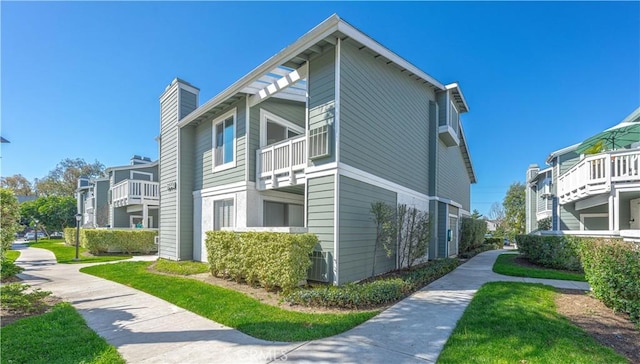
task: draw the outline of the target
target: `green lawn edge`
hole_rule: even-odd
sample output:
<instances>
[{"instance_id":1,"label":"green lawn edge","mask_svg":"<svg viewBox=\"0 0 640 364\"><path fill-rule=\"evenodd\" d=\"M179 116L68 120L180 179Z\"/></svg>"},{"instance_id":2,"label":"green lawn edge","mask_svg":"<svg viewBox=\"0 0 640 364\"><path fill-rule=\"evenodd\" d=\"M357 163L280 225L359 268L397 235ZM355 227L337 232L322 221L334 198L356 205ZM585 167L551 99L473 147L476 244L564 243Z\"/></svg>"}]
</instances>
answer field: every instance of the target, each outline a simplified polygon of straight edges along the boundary
<instances>
[{"instance_id":1,"label":"green lawn edge","mask_svg":"<svg viewBox=\"0 0 640 364\"><path fill-rule=\"evenodd\" d=\"M127 285L160 298L185 309L224 325L235 328L244 333L260 339L285 342L307 341L336 335L354 327L377 315L380 311L365 311L345 313L307 313L291 311L265 304L242 293L192 279L151 273L146 269L153 262L122 262L117 264L100 265L82 268L81 272L93 275Z\"/></svg>"},{"instance_id":2,"label":"green lawn edge","mask_svg":"<svg viewBox=\"0 0 640 364\"><path fill-rule=\"evenodd\" d=\"M94 363L98 364L125 363L125 361L113 346L109 345L105 340L87 326L85 321L79 313L68 303L60 303L52 308L52 311L41 315L21 319L0 329L1 340L0 347L2 354L1 363L33 363L37 364L60 363Z\"/></svg>"},{"instance_id":3,"label":"green lawn edge","mask_svg":"<svg viewBox=\"0 0 640 364\"><path fill-rule=\"evenodd\" d=\"M57 262L63 264L76 264L95 263L115 261L129 259L133 256L130 255L111 255L89 256L82 255L88 251L88 250L79 246L79 260L75 261L75 246L71 246L65 245L63 241L48 241L46 240L42 242L28 244L30 247L46 249L52 252L56 257Z\"/></svg>"},{"instance_id":4,"label":"green lawn edge","mask_svg":"<svg viewBox=\"0 0 640 364\"><path fill-rule=\"evenodd\" d=\"M626 359L611 349L598 343L587 333L556 312L555 298L555 288L539 284L508 282L493 282L483 285L477 292L452 333L438 359L437 363L622 363L627 363Z\"/></svg>"},{"instance_id":5,"label":"green lawn edge","mask_svg":"<svg viewBox=\"0 0 640 364\"><path fill-rule=\"evenodd\" d=\"M17 260L20 255L20 251L16 250L6 250L5 253L5 257L8 261L12 262L16 262L14 261Z\"/></svg>"},{"instance_id":6,"label":"green lawn edge","mask_svg":"<svg viewBox=\"0 0 640 364\"><path fill-rule=\"evenodd\" d=\"M551 279L577 281L586 282L586 279L583 273L577 273L545 268L540 268L524 267L516 264L514 261L518 254L500 254L493 265L493 272L500 274L511 276L534 278Z\"/></svg>"}]
</instances>

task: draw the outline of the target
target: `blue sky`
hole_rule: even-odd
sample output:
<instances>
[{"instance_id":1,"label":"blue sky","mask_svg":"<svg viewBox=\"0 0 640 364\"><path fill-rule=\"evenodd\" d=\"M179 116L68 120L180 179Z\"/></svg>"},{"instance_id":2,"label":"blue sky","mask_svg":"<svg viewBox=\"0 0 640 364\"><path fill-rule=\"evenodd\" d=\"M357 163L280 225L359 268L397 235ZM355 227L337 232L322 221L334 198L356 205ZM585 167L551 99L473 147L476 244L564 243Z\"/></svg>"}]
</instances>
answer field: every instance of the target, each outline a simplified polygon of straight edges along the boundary
<instances>
[{"instance_id":1,"label":"blue sky","mask_svg":"<svg viewBox=\"0 0 640 364\"><path fill-rule=\"evenodd\" d=\"M127 164L133 153L157 159L157 145L154 139L159 133L159 95L176 75L201 88L200 99L203 103L335 12L341 17L443 83L459 81L471 110L462 118L479 183L472 187L472 207L485 214L493 201L501 201L510 183L523 180L528 163L542 164L550 152L578 142L622 120L640 104L640 2L577 3L533 2L418 2L396 3L374 2L328 3L292 2L270 3L74 2L42 3L1 1L1 135L12 142L2 145L2 177L20 173L31 180L45 176L64 157L101 161L106 166Z\"/></svg>"}]
</instances>

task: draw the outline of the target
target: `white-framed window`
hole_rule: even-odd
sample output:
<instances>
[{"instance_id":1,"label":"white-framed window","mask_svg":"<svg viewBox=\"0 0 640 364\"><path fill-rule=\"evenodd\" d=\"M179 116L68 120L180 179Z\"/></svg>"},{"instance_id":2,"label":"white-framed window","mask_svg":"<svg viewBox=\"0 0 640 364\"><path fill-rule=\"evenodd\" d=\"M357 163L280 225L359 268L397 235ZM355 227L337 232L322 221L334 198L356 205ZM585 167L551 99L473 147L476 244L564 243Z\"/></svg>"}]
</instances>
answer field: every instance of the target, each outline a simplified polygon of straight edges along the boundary
<instances>
[{"instance_id":1,"label":"white-framed window","mask_svg":"<svg viewBox=\"0 0 640 364\"><path fill-rule=\"evenodd\" d=\"M297 125L283 118L269 112L261 108L260 113L261 126L260 124L260 146L262 147L304 134L305 131L303 127Z\"/></svg>"},{"instance_id":2,"label":"white-framed window","mask_svg":"<svg viewBox=\"0 0 640 364\"><path fill-rule=\"evenodd\" d=\"M235 167L236 165L236 131L236 108L213 120L213 172Z\"/></svg>"},{"instance_id":3,"label":"white-framed window","mask_svg":"<svg viewBox=\"0 0 640 364\"><path fill-rule=\"evenodd\" d=\"M138 171L130 171L130 179L135 180L153 181L153 173Z\"/></svg>"},{"instance_id":4,"label":"white-framed window","mask_svg":"<svg viewBox=\"0 0 640 364\"><path fill-rule=\"evenodd\" d=\"M235 227L235 219L234 198L227 198L229 199L215 200L214 203L214 230L220 230L224 227Z\"/></svg>"}]
</instances>

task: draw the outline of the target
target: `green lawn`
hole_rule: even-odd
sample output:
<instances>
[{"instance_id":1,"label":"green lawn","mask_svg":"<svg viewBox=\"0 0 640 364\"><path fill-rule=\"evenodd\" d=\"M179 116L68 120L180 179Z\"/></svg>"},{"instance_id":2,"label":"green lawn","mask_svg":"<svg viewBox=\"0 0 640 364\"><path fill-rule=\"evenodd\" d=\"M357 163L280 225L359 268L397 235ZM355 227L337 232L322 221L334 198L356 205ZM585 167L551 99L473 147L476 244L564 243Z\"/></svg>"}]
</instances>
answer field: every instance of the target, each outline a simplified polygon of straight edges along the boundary
<instances>
[{"instance_id":1,"label":"green lawn","mask_svg":"<svg viewBox=\"0 0 640 364\"><path fill-rule=\"evenodd\" d=\"M163 259L158 259L155 264L154 269L160 272L179 275L189 275L202 273L209 272L210 269L207 263L191 261L174 261Z\"/></svg>"},{"instance_id":2,"label":"green lawn","mask_svg":"<svg viewBox=\"0 0 640 364\"><path fill-rule=\"evenodd\" d=\"M518 254L501 254L494 264L493 271L500 274L511 276L535 278L554 279L562 280L581 281L586 282L584 274L575 272L550 269L539 267L541 268L524 267L517 264L514 261Z\"/></svg>"},{"instance_id":3,"label":"green lawn","mask_svg":"<svg viewBox=\"0 0 640 364\"><path fill-rule=\"evenodd\" d=\"M486 283L476 294L461 318L438 359L438 363L622 363L628 361L609 348L599 344L588 334L557 313L554 301L555 290L551 287L538 284L507 282Z\"/></svg>"},{"instance_id":4,"label":"green lawn","mask_svg":"<svg viewBox=\"0 0 640 364\"><path fill-rule=\"evenodd\" d=\"M113 261L117 260L130 259L131 255L114 255L88 256L82 254L88 252L87 249L80 247L79 252L79 256L80 260L76 261L74 260L75 256L75 246L68 246L63 243L65 242L56 242L56 240L45 240L42 242L28 244L32 247L46 249L52 251L55 255L58 263L93 263Z\"/></svg>"},{"instance_id":5,"label":"green lawn","mask_svg":"<svg viewBox=\"0 0 640 364\"><path fill-rule=\"evenodd\" d=\"M13 250L6 250L5 253L5 257L8 261L13 262L19 257L20 253L19 251Z\"/></svg>"},{"instance_id":6,"label":"green lawn","mask_svg":"<svg viewBox=\"0 0 640 364\"><path fill-rule=\"evenodd\" d=\"M94 275L127 285L163 299L176 305L225 325L235 328L247 334L261 339L286 342L311 340L331 336L345 331L375 316L380 311L371 311L340 314L315 314L289 311L263 303L239 292L215 286L192 279L151 273L146 270L151 262L124 262L116 264L100 265L82 268L82 272Z\"/></svg>"},{"instance_id":7,"label":"green lawn","mask_svg":"<svg viewBox=\"0 0 640 364\"><path fill-rule=\"evenodd\" d=\"M0 329L1 341L0 346L2 354L1 363L102 363L106 364L115 363L126 363L117 350L88 327L83 319L69 303L62 303L55 306L51 312L19 320Z\"/></svg>"}]
</instances>

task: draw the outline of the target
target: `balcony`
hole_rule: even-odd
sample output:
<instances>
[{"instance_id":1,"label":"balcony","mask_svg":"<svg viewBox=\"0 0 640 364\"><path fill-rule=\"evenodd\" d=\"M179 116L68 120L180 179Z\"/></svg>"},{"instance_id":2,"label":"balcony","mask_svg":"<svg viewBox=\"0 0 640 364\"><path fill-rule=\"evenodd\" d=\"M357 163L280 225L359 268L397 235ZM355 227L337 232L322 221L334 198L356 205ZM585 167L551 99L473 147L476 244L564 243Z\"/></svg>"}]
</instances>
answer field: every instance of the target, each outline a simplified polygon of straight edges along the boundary
<instances>
[{"instance_id":1,"label":"balcony","mask_svg":"<svg viewBox=\"0 0 640 364\"><path fill-rule=\"evenodd\" d=\"M112 202L115 207L120 207L124 206L145 204L150 205L159 205L159 186L158 182L154 182L141 180L135 180L127 179L118 183L111 188Z\"/></svg>"},{"instance_id":2,"label":"balcony","mask_svg":"<svg viewBox=\"0 0 640 364\"><path fill-rule=\"evenodd\" d=\"M612 184L618 184L632 182L640 182L640 149L632 149L607 152L589 156L585 158L558 178L558 195L560 204L564 204L576 201L587 197L610 192Z\"/></svg>"},{"instance_id":3,"label":"balcony","mask_svg":"<svg viewBox=\"0 0 640 364\"><path fill-rule=\"evenodd\" d=\"M94 209L94 198L92 195L88 195L84 201L84 211L88 213L92 213Z\"/></svg>"},{"instance_id":4,"label":"balcony","mask_svg":"<svg viewBox=\"0 0 640 364\"><path fill-rule=\"evenodd\" d=\"M257 188L261 190L282 187L291 186L304 183L305 179L305 169L307 165L306 136L301 135L265 147L256 151L256 172Z\"/></svg>"}]
</instances>

